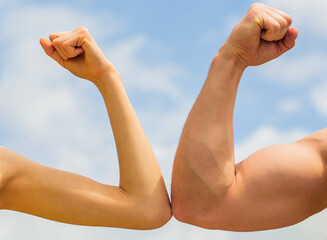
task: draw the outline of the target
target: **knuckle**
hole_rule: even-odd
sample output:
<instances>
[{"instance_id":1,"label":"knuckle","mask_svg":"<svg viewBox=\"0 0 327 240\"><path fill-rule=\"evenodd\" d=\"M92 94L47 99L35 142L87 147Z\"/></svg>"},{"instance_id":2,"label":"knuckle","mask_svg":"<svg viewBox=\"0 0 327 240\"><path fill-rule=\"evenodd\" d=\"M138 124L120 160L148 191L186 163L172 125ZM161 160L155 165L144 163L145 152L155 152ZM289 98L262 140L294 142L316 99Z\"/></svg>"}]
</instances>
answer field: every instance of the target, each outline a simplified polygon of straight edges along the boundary
<instances>
[{"instance_id":1,"label":"knuckle","mask_svg":"<svg viewBox=\"0 0 327 240\"><path fill-rule=\"evenodd\" d=\"M272 28L273 33L275 33L280 30L281 26L280 24L276 23L275 23L271 25L271 30Z\"/></svg>"},{"instance_id":2,"label":"knuckle","mask_svg":"<svg viewBox=\"0 0 327 240\"><path fill-rule=\"evenodd\" d=\"M88 30L87 29L87 27L86 27L82 25L83 26L79 26L78 29Z\"/></svg>"},{"instance_id":3,"label":"knuckle","mask_svg":"<svg viewBox=\"0 0 327 240\"><path fill-rule=\"evenodd\" d=\"M250 7L249 11L256 13L261 12L264 10L265 10L266 6L265 4L261 3L253 3Z\"/></svg>"},{"instance_id":4,"label":"knuckle","mask_svg":"<svg viewBox=\"0 0 327 240\"><path fill-rule=\"evenodd\" d=\"M81 26L76 29L77 34L83 37L84 38L89 38L90 36L89 30L84 26Z\"/></svg>"},{"instance_id":5,"label":"knuckle","mask_svg":"<svg viewBox=\"0 0 327 240\"><path fill-rule=\"evenodd\" d=\"M81 26L77 28L78 32L86 34L87 32L88 34L88 30L85 26Z\"/></svg>"},{"instance_id":6,"label":"knuckle","mask_svg":"<svg viewBox=\"0 0 327 240\"><path fill-rule=\"evenodd\" d=\"M260 12L261 11L257 8L253 8L249 10L247 14L247 18L252 19L258 16Z\"/></svg>"},{"instance_id":7,"label":"knuckle","mask_svg":"<svg viewBox=\"0 0 327 240\"><path fill-rule=\"evenodd\" d=\"M56 39L60 37L60 34L58 33L53 33L49 35L50 40L52 37L52 39Z\"/></svg>"},{"instance_id":8,"label":"knuckle","mask_svg":"<svg viewBox=\"0 0 327 240\"><path fill-rule=\"evenodd\" d=\"M259 7L260 8L266 5L264 5L264 4L256 2L257 3L253 3L250 7L250 9L257 8Z\"/></svg>"},{"instance_id":9,"label":"knuckle","mask_svg":"<svg viewBox=\"0 0 327 240\"><path fill-rule=\"evenodd\" d=\"M288 21L285 19L283 19L280 23L280 27L283 29L288 27Z\"/></svg>"},{"instance_id":10,"label":"knuckle","mask_svg":"<svg viewBox=\"0 0 327 240\"><path fill-rule=\"evenodd\" d=\"M261 3L256 3L252 4L248 12L251 17L255 17L259 15L260 15L260 12L261 14L264 10L265 5Z\"/></svg>"},{"instance_id":11,"label":"knuckle","mask_svg":"<svg viewBox=\"0 0 327 240\"><path fill-rule=\"evenodd\" d=\"M286 13L285 19L287 22L287 23L289 27L292 23L292 21L293 21L291 16L287 14Z\"/></svg>"},{"instance_id":12,"label":"knuckle","mask_svg":"<svg viewBox=\"0 0 327 240\"><path fill-rule=\"evenodd\" d=\"M58 38L55 39L51 42L55 45L59 45L60 41Z\"/></svg>"}]
</instances>

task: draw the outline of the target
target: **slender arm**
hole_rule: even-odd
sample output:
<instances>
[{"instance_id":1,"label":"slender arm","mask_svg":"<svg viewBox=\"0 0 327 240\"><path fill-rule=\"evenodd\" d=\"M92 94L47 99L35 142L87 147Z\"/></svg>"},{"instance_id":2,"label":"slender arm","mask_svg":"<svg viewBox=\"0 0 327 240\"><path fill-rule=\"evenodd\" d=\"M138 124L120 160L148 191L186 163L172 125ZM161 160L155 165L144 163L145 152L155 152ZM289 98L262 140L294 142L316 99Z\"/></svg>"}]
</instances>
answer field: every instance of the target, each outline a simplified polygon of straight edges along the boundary
<instances>
[{"instance_id":1,"label":"slender arm","mask_svg":"<svg viewBox=\"0 0 327 240\"><path fill-rule=\"evenodd\" d=\"M98 64L92 65L96 70L93 75L98 77L93 82L98 88L102 95L106 105L116 144L118 155L120 171L120 185L116 187L100 183L83 176L41 165L13 151L3 147L0 148L0 208L22 212L49 219L66 223L82 225L116 227L134 229L151 229L161 227L171 218L171 208L165 184L156 158L126 93L120 76L111 64L102 59L95 43L83 27L70 33L63 33L64 37L70 34L68 39L85 40L81 45L83 49L78 50L81 55L76 59L72 60L60 58L55 49L50 41L44 39L41 43L47 54L65 66L72 65L69 69L73 72L80 69L80 61L91 59L92 64L97 61L105 62L103 69L99 75ZM91 67L87 66L88 71L74 72L83 76L91 73Z\"/></svg>"}]
</instances>

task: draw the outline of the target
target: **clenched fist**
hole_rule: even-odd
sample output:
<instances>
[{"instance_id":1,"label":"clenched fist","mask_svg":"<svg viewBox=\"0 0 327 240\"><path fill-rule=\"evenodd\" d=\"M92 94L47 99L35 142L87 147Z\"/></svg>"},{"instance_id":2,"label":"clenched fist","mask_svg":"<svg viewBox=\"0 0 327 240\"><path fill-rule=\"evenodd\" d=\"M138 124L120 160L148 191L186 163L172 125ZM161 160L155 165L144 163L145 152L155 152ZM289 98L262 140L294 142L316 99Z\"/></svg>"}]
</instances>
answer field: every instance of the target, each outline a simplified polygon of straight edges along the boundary
<instances>
[{"instance_id":1,"label":"clenched fist","mask_svg":"<svg viewBox=\"0 0 327 240\"><path fill-rule=\"evenodd\" d=\"M50 34L49 39L41 38L40 43L47 55L48 55L56 61L62 66L78 77L86 79L91 81L97 85L100 83L102 78L107 74L113 73L117 74L117 73L114 67L107 59L102 52L99 47L90 34L86 27L79 27L72 31Z\"/></svg>"},{"instance_id":2,"label":"clenched fist","mask_svg":"<svg viewBox=\"0 0 327 240\"><path fill-rule=\"evenodd\" d=\"M293 47L298 34L297 28L290 28L292 21L291 16L281 11L260 3L254 3L246 14L234 28L229 37L220 50L226 56L236 58L244 67L260 65L273 59L281 55Z\"/></svg>"}]
</instances>

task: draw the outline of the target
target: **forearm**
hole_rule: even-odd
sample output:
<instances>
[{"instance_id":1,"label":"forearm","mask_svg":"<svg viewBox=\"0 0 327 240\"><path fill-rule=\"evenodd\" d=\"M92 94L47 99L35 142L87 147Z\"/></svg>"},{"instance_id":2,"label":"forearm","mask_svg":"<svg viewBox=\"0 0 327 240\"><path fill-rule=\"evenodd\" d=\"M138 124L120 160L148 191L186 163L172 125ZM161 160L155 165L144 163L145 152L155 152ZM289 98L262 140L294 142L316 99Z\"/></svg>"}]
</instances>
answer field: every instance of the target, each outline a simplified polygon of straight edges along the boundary
<instances>
[{"instance_id":1,"label":"forearm","mask_svg":"<svg viewBox=\"0 0 327 240\"><path fill-rule=\"evenodd\" d=\"M105 76L102 80L101 84L96 84L102 95L106 105L116 144L119 161L120 171L120 186L130 197L142 199L146 202L151 202L157 208L152 211L160 211L164 217L170 216L170 204L167 192L160 169L155 156L149 142L125 91L122 81L118 73L114 72Z\"/></svg>"},{"instance_id":2,"label":"forearm","mask_svg":"<svg viewBox=\"0 0 327 240\"><path fill-rule=\"evenodd\" d=\"M225 182L232 183L234 174L234 150L233 127L233 113L238 85L243 71L232 59L228 60L218 53L211 65L207 79L190 113L185 125L180 141L178 151L176 157L176 161L182 161L190 170L204 179L208 177L208 172L211 172L217 176L225 175L221 183L225 186ZM228 176L226 176L226 170L228 170Z\"/></svg>"},{"instance_id":3,"label":"forearm","mask_svg":"<svg viewBox=\"0 0 327 240\"><path fill-rule=\"evenodd\" d=\"M148 201L139 197L127 194L122 188L108 185L97 182L89 178L76 174L41 165L7 148L0 147L0 183L1 187L0 192L0 209L12 210L34 215L48 219L65 223L81 225L96 226L114 227L134 229L151 229L160 227L169 220L170 214L170 207L166 208L156 209L157 205L148 199Z\"/></svg>"},{"instance_id":4,"label":"forearm","mask_svg":"<svg viewBox=\"0 0 327 240\"><path fill-rule=\"evenodd\" d=\"M173 207L187 202L191 205L205 204L205 201L196 198L209 199L214 198L222 194L233 184L235 175L234 158L233 123L233 113L238 85L244 69L231 59L227 60L221 53L218 53L211 65L207 79L186 121L175 158L172 181L172 195Z\"/></svg>"},{"instance_id":5,"label":"forearm","mask_svg":"<svg viewBox=\"0 0 327 240\"><path fill-rule=\"evenodd\" d=\"M3 209L13 210L26 213L61 222L81 225L102 226L131 227L132 226L137 227L137 218L132 210L133 203L119 188L102 184L80 175L44 166L33 161L9 149L1 147L0 151L2 166L1 171L5 184L0 194ZM128 222L123 222L128 216L132 220Z\"/></svg>"}]
</instances>

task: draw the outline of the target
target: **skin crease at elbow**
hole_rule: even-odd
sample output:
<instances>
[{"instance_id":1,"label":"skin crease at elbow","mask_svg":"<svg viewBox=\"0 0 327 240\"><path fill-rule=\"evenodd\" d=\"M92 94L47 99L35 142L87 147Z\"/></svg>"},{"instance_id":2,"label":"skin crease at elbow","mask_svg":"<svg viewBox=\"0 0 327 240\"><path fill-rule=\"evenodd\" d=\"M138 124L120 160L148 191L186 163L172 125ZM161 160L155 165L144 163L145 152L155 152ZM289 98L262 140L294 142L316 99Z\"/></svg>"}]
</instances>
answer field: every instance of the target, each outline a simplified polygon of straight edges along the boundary
<instances>
[{"instance_id":1,"label":"skin crease at elbow","mask_svg":"<svg viewBox=\"0 0 327 240\"><path fill-rule=\"evenodd\" d=\"M260 65L279 57L294 47L299 31L292 27L292 17L282 11L260 3L254 3L235 27L212 61L206 81L187 118L176 153L172 172L171 203L169 198L159 165L151 146L125 91L124 82L117 70L103 53L86 27L82 26L70 31L49 34L49 39L41 38L40 43L45 53L61 66L80 78L88 80L96 86L104 100L117 148L120 172L120 186L113 186L100 183L80 175L41 165L5 147L0 147L0 208L21 212L69 224L148 230L162 227L174 216L178 221L210 229L217 229L233 231L258 231L286 227L302 221L327 207L327 175L326 164L327 130L323 129L293 143L269 146L254 153L240 163L235 164L234 151L233 114L238 85L244 72L248 67Z\"/></svg>"}]
</instances>

